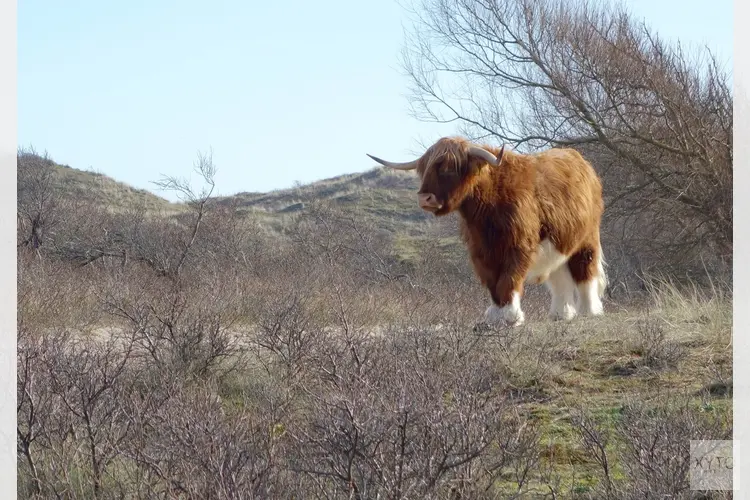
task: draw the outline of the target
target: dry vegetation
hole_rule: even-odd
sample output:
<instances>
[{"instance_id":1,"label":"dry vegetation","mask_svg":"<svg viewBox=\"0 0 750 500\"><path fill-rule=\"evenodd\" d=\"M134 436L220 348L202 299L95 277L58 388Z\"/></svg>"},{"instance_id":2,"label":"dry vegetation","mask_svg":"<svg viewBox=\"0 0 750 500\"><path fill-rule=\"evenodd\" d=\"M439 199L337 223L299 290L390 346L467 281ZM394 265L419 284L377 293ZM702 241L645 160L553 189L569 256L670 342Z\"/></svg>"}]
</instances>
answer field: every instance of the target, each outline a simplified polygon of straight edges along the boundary
<instances>
[{"instance_id":1,"label":"dry vegetation","mask_svg":"<svg viewBox=\"0 0 750 500\"><path fill-rule=\"evenodd\" d=\"M548 75L559 87L531 85L532 70L521 83L543 108L528 107L535 116L564 116L567 124L548 141L560 143L586 131L574 118L587 109L623 114L621 123L608 114L580 144L604 172L610 201L619 197L642 209L636 226L619 204L605 224L605 248L616 287L605 303L607 316L554 324L545 320L547 294L542 287L530 287L525 298L528 323L517 330L474 328L488 303L455 239L455 218L429 222L413 207L411 183L399 174L367 173L273 194L211 199L214 169L210 156L200 156L196 168L206 181L206 192L196 193L174 178L161 184L184 195L179 206L139 195L80 196L61 169L46 158L21 150L18 157L18 498L402 498L417 499L562 498L595 499L730 498L732 492L690 492L687 472L689 440L732 438L732 295L722 248L731 247L731 217L705 222L710 199L731 203L731 159L724 157L721 132L727 110L711 74L679 72L679 58L619 17L619 36L642 43L625 46L631 64L638 49L668 63L657 80L634 82L620 77L642 75L607 51L608 65L585 66L607 46L603 32L583 30L587 18L552 10L536 18L548 2L427 2L434 21L453 29L453 44L478 35L457 26L518 28L523 15L539 21L525 35L492 47L534 48L516 63L574 60L609 82L620 82L619 92L645 85L651 94L679 107L663 111L664 128L642 113L638 92L610 109L605 92L575 111L569 107L592 74L563 66ZM477 118L504 139L511 128L495 115ZM692 82L699 75L697 91L672 92L674 83ZM579 59L555 56L562 40ZM685 187L697 206L669 194ZM477 74L498 85L510 76ZM502 23L489 6L506 4ZM688 129L670 130L673 114ZM697 121L682 120L691 105ZM635 181L651 183L632 191ZM421 62L438 64L426 54Z\"/></svg>"},{"instance_id":2,"label":"dry vegetation","mask_svg":"<svg viewBox=\"0 0 750 500\"><path fill-rule=\"evenodd\" d=\"M187 206L193 210L179 221L119 219L123 243L132 257L93 250L91 232L77 231L75 245L51 241L35 250L22 244L19 255L18 396L19 497L28 498L510 498L646 498L663 493L687 493L685 463L690 437L722 438L731 434L731 302L718 291L686 290L656 279L645 296L608 304L610 316L566 324L544 322L540 290L530 290L530 324L512 331L473 330L486 301L466 265L437 246L404 263L394 253L395 238L373 226L369 217L319 204L308 205L280 239L266 238L234 210L205 209L204 198L195 195ZM78 224L62 216L55 235L71 235ZM111 214L99 211L88 227L100 228ZM647 312L638 304L645 299L655 304Z\"/></svg>"}]
</instances>

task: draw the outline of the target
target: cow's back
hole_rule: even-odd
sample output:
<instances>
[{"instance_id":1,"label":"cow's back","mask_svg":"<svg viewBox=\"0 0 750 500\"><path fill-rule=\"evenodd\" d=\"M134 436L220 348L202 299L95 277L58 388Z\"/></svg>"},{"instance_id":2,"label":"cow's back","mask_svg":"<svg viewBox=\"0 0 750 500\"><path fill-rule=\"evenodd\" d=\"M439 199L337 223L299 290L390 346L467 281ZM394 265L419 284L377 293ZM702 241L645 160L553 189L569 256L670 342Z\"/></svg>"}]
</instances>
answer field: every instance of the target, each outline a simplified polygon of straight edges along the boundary
<instances>
[{"instance_id":1,"label":"cow's back","mask_svg":"<svg viewBox=\"0 0 750 500\"><path fill-rule=\"evenodd\" d=\"M533 155L535 167L535 192L540 212L540 220L555 242L561 246L563 251L572 251L581 238L591 236L589 233L598 232L603 207L601 181L593 168L576 150L559 148Z\"/></svg>"}]
</instances>

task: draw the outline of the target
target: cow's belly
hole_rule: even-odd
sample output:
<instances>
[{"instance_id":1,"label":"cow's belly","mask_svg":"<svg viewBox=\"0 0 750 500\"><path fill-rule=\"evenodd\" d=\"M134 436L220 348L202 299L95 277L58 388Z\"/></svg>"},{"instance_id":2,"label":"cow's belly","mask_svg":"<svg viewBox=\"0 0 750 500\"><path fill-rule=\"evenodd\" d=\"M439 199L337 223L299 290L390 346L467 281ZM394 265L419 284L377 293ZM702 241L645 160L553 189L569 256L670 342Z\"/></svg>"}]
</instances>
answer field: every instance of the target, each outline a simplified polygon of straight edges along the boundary
<instances>
[{"instance_id":1,"label":"cow's belly","mask_svg":"<svg viewBox=\"0 0 750 500\"><path fill-rule=\"evenodd\" d=\"M540 242L533 260L526 277L526 282L531 283L542 283L548 279L550 273L551 273L566 263L569 257L564 255L557 251L549 239L545 239Z\"/></svg>"}]
</instances>

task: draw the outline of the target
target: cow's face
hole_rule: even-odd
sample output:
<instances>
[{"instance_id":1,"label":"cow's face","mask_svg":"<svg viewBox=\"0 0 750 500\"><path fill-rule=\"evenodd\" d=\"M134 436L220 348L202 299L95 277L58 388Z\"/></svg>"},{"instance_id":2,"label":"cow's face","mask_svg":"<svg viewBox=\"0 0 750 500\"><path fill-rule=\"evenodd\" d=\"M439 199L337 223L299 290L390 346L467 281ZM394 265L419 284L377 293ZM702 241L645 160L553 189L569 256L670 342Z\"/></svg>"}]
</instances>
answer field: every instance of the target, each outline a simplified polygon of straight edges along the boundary
<instances>
[{"instance_id":1,"label":"cow's face","mask_svg":"<svg viewBox=\"0 0 750 500\"><path fill-rule=\"evenodd\" d=\"M438 216L447 214L459 208L474 186L476 178L484 167L499 165L503 155L504 147L497 157L486 149L471 143L461 138L442 138L433 145L419 158L412 161L400 163L389 162L370 155L372 159L383 165L400 170L411 170L416 169L421 179L421 186L417 196L419 207Z\"/></svg>"},{"instance_id":2,"label":"cow's face","mask_svg":"<svg viewBox=\"0 0 750 500\"><path fill-rule=\"evenodd\" d=\"M419 207L437 216L446 215L457 209L462 203L471 190L474 176L478 175L482 162L460 151L444 151L435 153L431 158L428 154L417 168L422 182L417 194Z\"/></svg>"}]
</instances>

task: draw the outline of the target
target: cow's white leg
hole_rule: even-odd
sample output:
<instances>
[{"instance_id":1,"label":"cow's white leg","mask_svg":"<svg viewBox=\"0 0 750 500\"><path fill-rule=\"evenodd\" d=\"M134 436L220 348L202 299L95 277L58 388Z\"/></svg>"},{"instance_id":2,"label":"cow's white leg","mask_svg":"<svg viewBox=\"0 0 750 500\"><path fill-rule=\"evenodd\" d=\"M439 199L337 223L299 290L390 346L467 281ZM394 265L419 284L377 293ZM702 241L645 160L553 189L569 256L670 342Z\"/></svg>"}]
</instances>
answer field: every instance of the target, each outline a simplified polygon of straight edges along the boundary
<instances>
[{"instance_id":1,"label":"cow's white leg","mask_svg":"<svg viewBox=\"0 0 750 500\"><path fill-rule=\"evenodd\" d=\"M595 316L601 315L604 313L602 301L601 299L607 285L607 280L604 268L603 254L600 246L596 262L596 273L598 274L588 281L577 283L578 295L578 302L577 306L580 313L584 315Z\"/></svg>"},{"instance_id":2,"label":"cow's white leg","mask_svg":"<svg viewBox=\"0 0 750 500\"><path fill-rule=\"evenodd\" d=\"M551 304L548 315L551 320L569 320L576 316L575 298L576 284L567 265L562 265L551 273L545 283L551 294Z\"/></svg>"},{"instance_id":3,"label":"cow's white leg","mask_svg":"<svg viewBox=\"0 0 750 500\"><path fill-rule=\"evenodd\" d=\"M582 315L595 316L603 314L603 305L599 295L600 285L600 281L598 277L596 277L586 282L582 282L577 284L578 294L578 301L577 306L578 310Z\"/></svg>"},{"instance_id":4,"label":"cow's white leg","mask_svg":"<svg viewBox=\"0 0 750 500\"><path fill-rule=\"evenodd\" d=\"M509 303L501 307L494 304L489 307L488 308L485 313L485 321L492 324L500 323L501 322L511 326L519 326L523 324L525 320L525 316L520 306L520 294L514 290L511 295L511 299Z\"/></svg>"}]
</instances>

